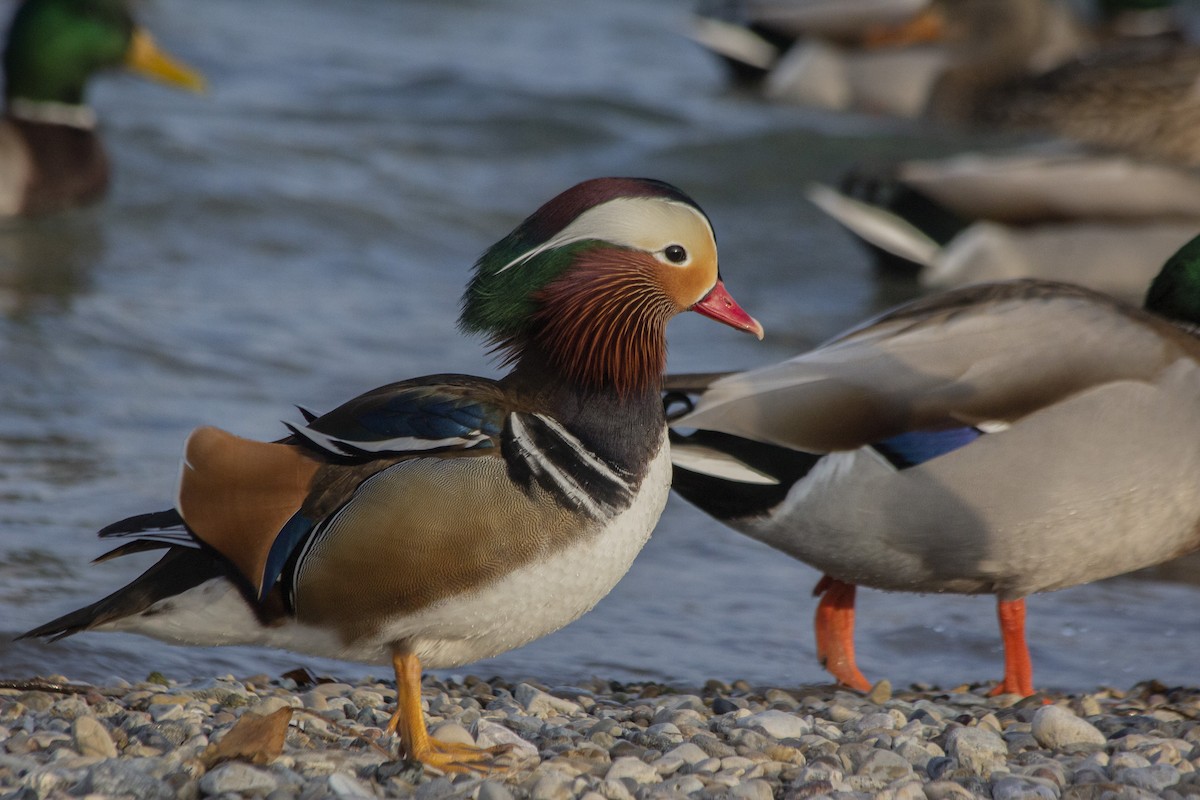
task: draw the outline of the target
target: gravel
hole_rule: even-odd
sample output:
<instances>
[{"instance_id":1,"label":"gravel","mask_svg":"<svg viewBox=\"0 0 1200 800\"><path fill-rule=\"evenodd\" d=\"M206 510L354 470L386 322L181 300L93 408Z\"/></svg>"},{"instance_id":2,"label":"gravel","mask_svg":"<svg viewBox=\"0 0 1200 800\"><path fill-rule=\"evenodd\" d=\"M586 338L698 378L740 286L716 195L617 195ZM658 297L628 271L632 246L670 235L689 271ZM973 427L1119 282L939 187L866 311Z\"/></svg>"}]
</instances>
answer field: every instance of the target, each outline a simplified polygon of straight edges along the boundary
<instances>
[{"instance_id":1,"label":"gravel","mask_svg":"<svg viewBox=\"0 0 1200 800\"><path fill-rule=\"evenodd\" d=\"M368 680L352 684L294 676L176 682L155 674L143 683L102 687L74 684L62 677L0 682L0 754L0 798L18 800L94 795L145 798L381 798L504 800L633 800L675 798L950 800L977 797L999 800L1068 800L1200 797L1200 689L1170 689L1150 681L1125 691L1104 689L1084 695L988 698L983 688L894 691L878 686L867 697L828 687L782 689L713 682L691 690L651 683L623 685L598 679L571 687L473 678L424 682L429 729L448 741L512 745L505 767L483 775L446 775L397 758L395 739L383 733L396 695L391 683ZM237 755L234 760L213 760L220 740L248 713L266 717L291 718L280 752Z\"/></svg>"}]
</instances>

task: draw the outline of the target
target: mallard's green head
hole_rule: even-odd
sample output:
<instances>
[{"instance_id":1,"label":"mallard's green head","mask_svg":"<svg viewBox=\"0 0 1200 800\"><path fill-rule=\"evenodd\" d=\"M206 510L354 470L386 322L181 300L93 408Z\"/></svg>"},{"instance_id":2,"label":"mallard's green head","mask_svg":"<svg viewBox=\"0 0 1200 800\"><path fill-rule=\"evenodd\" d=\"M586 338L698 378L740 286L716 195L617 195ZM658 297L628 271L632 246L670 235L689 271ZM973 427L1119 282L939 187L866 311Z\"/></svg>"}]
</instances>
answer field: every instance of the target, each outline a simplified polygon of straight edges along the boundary
<instances>
[{"instance_id":1,"label":"mallard's green head","mask_svg":"<svg viewBox=\"0 0 1200 800\"><path fill-rule=\"evenodd\" d=\"M157 49L148 33L135 25L125 5L118 0L25 0L17 10L11 23L4 52L5 98L78 105L83 103L87 80L96 72L123 66L147 76L193 89L203 89L203 79L191 70L176 63Z\"/></svg>"},{"instance_id":2,"label":"mallard's green head","mask_svg":"<svg viewBox=\"0 0 1200 800\"><path fill-rule=\"evenodd\" d=\"M1146 310L1167 318L1200 326L1200 235L1188 242L1169 258L1151 284L1143 305Z\"/></svg>"},{"instance_id":3,"label":"mallard's green head","mask_svg":"<svg viewBox=\"0 0 1200 800\"><path fill-rule=\"evenodd\" d=\"M603 178L583 182L550 200L480 258L463 298L460 326L466 332L481 333L513 363L532 348L547 356L556 369L582 384L616 385L620 389L642 388L659 380L665 360L665 324L676 313L691 309L762 337L762 327L735 304L719 280L715 240L709 219L693 200L669 184L647 179Z\"/></svg>"}]
</instances>

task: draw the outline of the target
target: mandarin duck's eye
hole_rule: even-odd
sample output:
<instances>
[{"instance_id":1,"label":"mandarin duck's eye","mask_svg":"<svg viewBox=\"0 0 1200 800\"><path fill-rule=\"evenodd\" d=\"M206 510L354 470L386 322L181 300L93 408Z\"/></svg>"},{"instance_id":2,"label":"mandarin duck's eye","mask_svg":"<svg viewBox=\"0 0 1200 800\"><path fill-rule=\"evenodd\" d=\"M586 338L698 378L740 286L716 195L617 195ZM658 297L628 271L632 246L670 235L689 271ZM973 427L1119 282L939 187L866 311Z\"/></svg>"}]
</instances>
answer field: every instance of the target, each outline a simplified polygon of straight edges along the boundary
<instances>
[{"instance_id":1,"label":"mandarin duck's eye","mask_svg":"<svg viewBox=\"0 0 1200 800\"><path fill-rule=\"evenodd\" d=\"M679 264L684 262L687 258L687 251L680 245L674 244L665 248L663 252L666 259L673 263Z\"/></svg>"}]
</instances>

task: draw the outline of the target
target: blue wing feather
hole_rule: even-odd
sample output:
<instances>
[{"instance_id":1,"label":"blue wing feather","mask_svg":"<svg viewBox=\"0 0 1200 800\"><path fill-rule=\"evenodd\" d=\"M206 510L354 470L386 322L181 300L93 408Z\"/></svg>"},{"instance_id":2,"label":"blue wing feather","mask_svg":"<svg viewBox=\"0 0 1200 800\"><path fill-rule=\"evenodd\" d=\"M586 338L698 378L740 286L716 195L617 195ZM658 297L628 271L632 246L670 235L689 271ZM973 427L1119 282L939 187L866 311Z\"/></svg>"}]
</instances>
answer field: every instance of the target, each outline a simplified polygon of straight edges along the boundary
<instances>
[{"instance_id":1,"label":"blue wing feather","mask_svg":"<svg viewBox=\"0 0 1200 800\"><path fill-rule=\"evenodd\" d=\"M259 600L263 602L278 580L294 550L305 541L315 525L314 521L296 512L280 530L271 546L264 571Z\"/></svg>"},{"instance_id":2,"label":"blue wing feather","mask_svg":"<svg viewBox=\"0 0 1200 800\"><path fill-rule=\"evenodd\" d=\"M970 444L984 434L976 427L964 427L944 430L907 432L871 445L875 449L898 469L912 467Z\"/></svg>"},{"instance_id":3,"label":"blue wing feather","mask_svg":"<svg viewBox=\"0 0 1200 800\"><path fill-rule=\"evenodd\" d=\"M418 453L493 446L502 429L506 409L499 401L494 383L467 379L420 379L385 386L367 393L322 416L311 419L303 426L288 425L295 434L331 454L357 456Z\"/></svg>"}]
</instances>

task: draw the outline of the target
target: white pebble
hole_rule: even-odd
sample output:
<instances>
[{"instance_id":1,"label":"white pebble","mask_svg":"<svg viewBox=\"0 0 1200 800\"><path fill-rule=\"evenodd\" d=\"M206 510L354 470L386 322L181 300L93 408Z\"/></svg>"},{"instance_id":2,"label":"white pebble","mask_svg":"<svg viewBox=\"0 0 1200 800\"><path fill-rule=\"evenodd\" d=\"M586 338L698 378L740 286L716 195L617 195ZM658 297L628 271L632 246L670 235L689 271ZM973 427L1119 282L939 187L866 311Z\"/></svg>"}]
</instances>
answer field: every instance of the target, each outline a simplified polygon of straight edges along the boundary
<instances>
[{"instance_id":1,"label":"white pebble","mask_svg":"<svg viewBox=\"0 0 1200 800\"><path fill-rule=\"evenodd\" d=\"M1042 746L1052 749L1061 749L1076 745L1103 745L1106 741L1104 734L1089 722L1080 718L1067 709L1060 706L1050 705L1039 709L1035 712L1032 722L1032 735Z\"/></svg>"},{"instance_id":2,"label":"white pebble","mask_svg":"<svg viewBox=\"0 0 1200 800\"><path fill-rule=\"evenodd\" d=\"M75 742L75 748L81 755L111 758L117 756L117 750L111 735L105 726L94 717L90 716L80 716L73 721L73 734Z\"/></svg>"},{"instance_id":3,"label":"white pebble","mask_svg":"<svg viewBox=\"0 0 1200 800\"><path fill-rule=\"evenodd\" d=\"M975 727L954 728L947 737L947 754L956 759L961 767L980 777L988 778L994 769L1005 766L1007 756L1007 747L1001 737L988 730Z\"/></svg>"},{"instance_id":4,"label":"white pebble","mask_svg":"<svg viewBox=\"0 0 1200 800\"><path fill-rule=\"evenodd\" d=\"M328 781L329 790L334 796L348 800L363 800L376 797L374 793L366 784L349 774L338 772L329 776Z\"/></svg>"},{"instance_id":5,"label":"white pebble","mask_svg":"<svg viewBox=\"0 0 1200 800\"><path fill-rule=\"evenodd\" d=\"M518 703L530 714L540 717L546 717L560 714L575 715L582 713L582 708L573 701L553 696L528 684L522 683L517 686L513 694Z\"/></svg>"},{"instance_id":6,"label":"white pebble","mask_svg":"<svg viewBox=\"0 0 1200 800\"><path fill-rule=\"evenodd\" d=\"M756 730L778 739L795 738L812 733L812 725L805 719L794 714L772 709L740 718L736 723L737 727Z\"/></svg>"},{"instance_id":7,"label":"white pebble","mask_svg":"<svg viewBox=\"0 0 1200 800\"><path fill-rule=\"evenodd\" d=\"M199 783L201 792L210 795L216 795L228 793L268 793L274 790L278 784L277 778L265 770L240 762L232 761L218 766L203 776Z\"/></svg>"},{"instance_id":8,"label":"white pebble","mask_svg":"<svg viewBox=\"0 0 1200 800\"><path fill-rule=\"evenodd\" d=\"M614 760L605 775L605 781L618 781L624 779L632 779L635 783L642 784L657 783L660 779L659 774L655 768L635 757L625 756Z\"/></svg>"},{"instance_id":9,"label":"white pebble","mask_svg":"<svg viewBox=\"0 0 1200 800\"><path fill-rule=\"evenodd\" d=\"M685 742L673 748L651 764L658 773L663 776L671 775L686 765L696 765L709 757L699 746L691 742Z\"/></svg>"},{"instance_id":10,"label":"white pebble","mask_svg":"<svg viewBox=\"0 0 1200 800\"><path fill-rule=\"evenodd\" d=\"M507 727L480 717L472 726L476 744L484 748L500 745L511 745L510 757L517 761L528 759L536 760L538 756L538 750L536 746L522 738Z\"/></svg>"}]
</instances>

